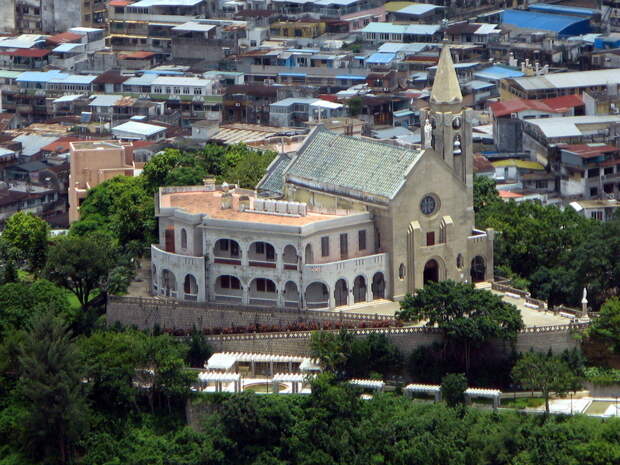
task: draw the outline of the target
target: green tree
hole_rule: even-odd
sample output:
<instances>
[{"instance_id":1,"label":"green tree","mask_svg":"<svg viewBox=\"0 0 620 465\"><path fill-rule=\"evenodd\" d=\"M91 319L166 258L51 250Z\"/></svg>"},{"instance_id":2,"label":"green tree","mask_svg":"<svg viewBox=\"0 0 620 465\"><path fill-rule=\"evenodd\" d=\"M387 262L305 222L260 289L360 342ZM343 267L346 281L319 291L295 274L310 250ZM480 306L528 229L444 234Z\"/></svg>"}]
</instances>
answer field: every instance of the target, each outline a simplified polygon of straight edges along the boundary
<instances>
[{"instance_id":1,"label":"green tree","mask_svg":"<svg viewBox=\"0 0 620 465\"><path fill-rule=\"evenodd\" d=\"M9 246L18 251L22 259L27 263L28 269L36 273L40 272L45 265L48 242L49 226L45 221L31 213L18 212L9 217L5 224L5 227L2 233L2 240L7 242Z\"/></svg>"},{"instance_id":2,"label":"green tree","mask_svg":"<svg viewBox=\"0 0 620 465\"><path fill-rule=\"evenodd\" d=\"M485 176L475 176L474 179L473 198L474 202L474 209L475 213L479 213L484 208L496 202L502 202L496 188L496 184L494 180Z\"/></svg>"},{"instance_id":3,"label":"green tree","mask_svg":"<svg viewBox=\"0 0 620 465\"><path fill-rule=\"evenodd\" d=\"M213 353L212 347L208 343L205 337L200 331L193 329L189 341L189 346L186 357L186 361L191 367L202 368L204 367L205 363Z\"/></svg>"},{"instance_id":4,"label":"green tree","mask_svg":"<svg viewBox=\"0 0 620 465\"><path fill-rule=\"evenodd\" d=\"M228 167L224 170L223 177L227 182L237 184L241 187L246 188L254 188L264 175L267 168L277 154L271 151L260 151L249 149L245 146L234 146L229 148L225 156L229 160Z\"/></svg>"},{"instance_id":5,"label":"green tree","mask_svg":"<svg viewBox=\"0 0 620 465\"><path fill-rule=\"evenodd\" d=\"M183 157L181 151L174 149L167 149L162 152L155 155L146 163L142 174L144 178L146 187L149 192L155 193L158 188L165 185L167 176L175 168L182 165Z\"/></svg>"},{"instance_id":6,"label":"green tree","mask_svg":"<svg viewBox=\"0 0 620 465\"><path fill-rule=\"evenodd\" d=\"M620 353L620 298L615 297L609 299L601 306L598 318L594 319L590 328L590 335L595 338L598 338L605 342L612 351L616 353Z\"/></svg>"},{"instance_id":7,"label":"green tree","mask_svg":"<svg viewBox=\"0 0 620 465\"><path fill-rule=\"evenodd\" d=\"M80 354L66 326L50 314L46 314L35 320L29 333L22 345L19 358L20 376L18 389L28 414L23 425L25 438L25 451L37 459L44 459L46 464L51 462L64 464L72 462L73 446L87 427L86 421L88 409L86 402L85 385L82 381L82 368Z\"/></svg>"},{"instance_id":8,"label":"green tree","mask_svg":"<svg viewBox=\"0 0 620 465\"><path fill-rule=\"evenodd\" d=\"M161 407L165 401L170 412L173 400L185 401L190 394L190 388L196 376L192 373L186 370L184 360L187 353L187 346L173 339L167 335L145 337L139 350L140 357L139 362L139 379L147 386L151 387L147 389L150 405L153 412L156 406Z\"/></svg>"},{"instance_id":9,"label":"green tree","mask_svg":"<svg viewBox=\"0 0 620 465\"><path fill-rule=\"evenodd\" d=\"M84 237L74 236L63 237L56 241L49 251L47 265L45 269L45 274L49 280L71 291L77 298L83 309L87 309L89 301L95 290L106 291L108 275L115 264L115 251L108 237L100 234L93 234Z\"/></svg>"},{"instance_id":10,"label":"green tree","mask_svg":"<svg viewBox=\"0 0 620 465\"><path fill-rule=\"evenodd\" d=\"M399 374L403 367L403 355L399 350L388 338L385 334L372 333L365 337L354 338L351 344L350 353L345 368L347 375L354 377L368 377L373 373L377 373L386 376L392 374Z\"/></svg>"},{"instance_id":11,"label":"green tree","mask_svg":"<svg viewBox=\"0 0 620 465\"><path fill-rule=\"evenodd\" d=\"M80 220L71 225L71 235L82 236L96 232L109 235L122 249L129 243L137 242L146 246L153 242L156 236L156 220L154 214L154 206L153 195L146 189L143 177L117 176L100 184L89 191L86 198L80 207Z\"/></svg>"},{"instance_id":12,"label":"green tree","mask_svg":"<svg viewBox=\"0 0 620 465\"><path fill-rule=\"evenodd\" d=\"M357 96L351 98L347 100L346 105L348 109L350 115L354 117L360 114L362 110L363 105L363 101L361 97Z\"/></svg>"},{"instance_id":13,"label":"green tree","mask_svg":"<svg viewBox=\"0 0 620 465\"><path fill-rule=\"evenodd\" d=\"M91 388L88 394L93 404L99 410L119 416L126 415L131 409L135 409L137 393L133 383L136 370L141 364L141 352L147 337L145 334L135 331L116 332L108 331L98 331L87 337L83 337L78 340L78 345L83 355L85 370L85 376L89 380Z\"/></svg>"},{"instance_id":14,"label":"green tree","mask_svg":"<svg viewBox=\"0 0 620 465\"><path fill-rule=\"evenodd\" d=\"M44 313L48 313L68 320L70 313L70 307L65 290L46 280L38 280L32 283L21 282L4 284L0 288L0 340L3 335L14 331L26 329L30 324L33 318Z\"/></svg>"},{"instance_id":15,"label":"green tree","mask_svg":"<svg viewBox=\"0 0 620 465\"><path fill-rule=\"evenodd\" d=\"M323 331L318 331L311 334L311 350L313 357L318 358L325 370L338 375L344 375L344 371L351 352L352 336L344 329L338 333Z\"/></svg>"},{"instance_id":16,"label":"green tree","mask_svg":"<svg viewBox=\"0 0 620 465\"><path fill-rule=\"evenodd\" d=\"M471 350L492 339L499 339L514 343L518 333L524 326L519 310L513 305L505 302L498 296L488 291L475 289L473 285L458 283L449 280L436 283L429 283L414 296L407 294L401 303L401 308L396 317L405 321L427 321L426 326L443 329L444 337L461 345L465 363L465 372L469 372Z\"/></svg>"},{"instance_id":17,"label":"green tree","mask_svg":"<svg viewBox=\"0 0 620 465\"><path fill-rule=\"evenodd\" d=\"M465 404L465 392L467 388L467 379L464 374L451 373L442 378L441 387L441 394L443 399L449 407L454 407L460 404Z\"/></svg>"},{"instance_id":18,"label":"green tree","mask_svg":"<svg viewBox=\"0 0 620 465\"><path fill-rule=\"evenodd\" d=\"M513 368L512 373L512 378L524 388L530 390L540 390L545 400L545 408L547 413L549 413L549 397L552 392L561 395L565 394L569 391L576 391L580 386L581 380L570 367L568 363L560 357L555 356L551 353L545 354L531 351L522 355Z\"/></svg>"}]
</instances>

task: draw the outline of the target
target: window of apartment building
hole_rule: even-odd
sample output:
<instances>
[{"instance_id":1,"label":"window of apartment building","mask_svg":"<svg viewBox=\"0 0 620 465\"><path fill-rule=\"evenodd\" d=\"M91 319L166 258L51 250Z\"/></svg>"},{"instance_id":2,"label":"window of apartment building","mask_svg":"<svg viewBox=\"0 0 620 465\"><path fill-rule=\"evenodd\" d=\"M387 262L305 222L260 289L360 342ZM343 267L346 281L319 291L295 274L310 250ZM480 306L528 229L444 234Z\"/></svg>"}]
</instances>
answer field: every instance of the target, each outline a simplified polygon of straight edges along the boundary
<instances>
[{"instance_id":1,"label":"window of apartment building","mask_svg":"<svg viewBox=\"0 0 620 465\"><path fill-rule=\"evenodd\" d=\"M174 94L179 94L181 93L181 89L179 87L175 87L174 90Z\"/></svg>"},{"instance_id":2,"label":"window of apartment building","mask_svg":"<svg viewBox=\"0 0 620 465\"><path fill-rule=\"evenodd\" d=\"M262 278L257 278L256 281L256 288L258 292L266 292L275 293L276 291L274 282L270 280Z\"/></svg>"},{"instance_id":3,"label":"window of apartment building","mask_svg":"<svg viewBox=\"0 0 620 465\"><path fill-rule=\"evenodd\" d=\"M346 233L341 233L340 236L340 246L341 258L343 258L347 256L348 252L348 234Z\"/></svg>"},{"instance_id":4,"label":"window of apartment building","mask_svg":"<svg viewBox=\"0 0 620 465\"><path fill-rule=\"evenodd\" d=\"M194 88L194 94L197 95L202 95L202 89L200 88Z\"/></svg>"},{"instance_id":5,"label":"window of apartment building","mask_svg":"<svg viewBox=\"0 0 620 465\"><path fill-rule=\"evenodd\" d=\"M183 94L190 94L190 88L185 87L184 89L183 87Z\"/></svg>"},{"instance_id":6,"label":"window of apartment building","mask_svg":"<svg viewBox=\"0 0 620 465\"><path fill-rule=\"evenodd\" d=\"M427 232L426 237L426 244L427 246L431 246L435 245L435 232Z\"/></svg>"},{"instance_id":7,"label":"window of apartment building","mask_svg":"<svg viewBox=\"0 0 620 465\"><path fill-rule=\"evenodd\" d=\"M366 249L366 230L359 230L358 233L358 250L362 251Z\"/></svg>"},{"instance_id":8,"label":"window of apartment building","mask_svg":"<svg viewBox=\"0 0 620 465\"><path fill-rule=\"evenodd\" d=\"M537 189L544 189L548 188L548 181L546 180L540 180L536 181L535 185Z\"/></svg>"},{"instance_id":9,"label":"window of apartment building","mask_svg":"<svg viewBox=\"0 0 620 465\"><path fill-rule=\"evenodd\" d=\"M606 167L608 168L604 168L604 174L606 175L613 174L614 170L614 168L612 167Z\"/></svg>"},{"instance_id":10,"label":"window of apartment building","mask_svg":"<svg viewBox=\"0 0 620 465\"><path fill-rule=\"evenodd\" d=\"M322 257L326 257L329 256L329 236L325 236L321 238L321 251Z\"/></svg>"},{"instance_id":11,"label":"window of apartment building","mask_svg":"<svg viewBox=\"0 0 620 465\"><path fill-rule=\"evenodd\" d=\"M598 189L597 187L593 187L591 188L590 189L590 196L594 196L598 195Z\"/></svg>"},{"instance_id":12,"label":"window of apartment building","mask_svg":"<svg viewBox=\"0 0 620 465\"><path fill-rule=\"evenodd\" d=\"M590 213L590 217L597 220L602 221L603 217L603 212L601 211L594 211Z\"/></svg>"},{"instance_id":13,"label":"window of apartment building","mask_svg":"<svg viewBox=\"0 0 620 465\"><path fill-rule=\"evenodd\" d=\"M256 253L261 255L265 253L265 243L263 242L257 242L256 245Z\"/></svg>"},{"instance_id":14,"label":"window of apartment building","mask_svg":"<svg viewBox=\"0 0 620 465\"><path fill-rule=\"evenodd\" d=\"M595 177L599 176L600 172L599 168L592 168L587 170L587 176L588 178Z\"/></svg>"}]
</instances>

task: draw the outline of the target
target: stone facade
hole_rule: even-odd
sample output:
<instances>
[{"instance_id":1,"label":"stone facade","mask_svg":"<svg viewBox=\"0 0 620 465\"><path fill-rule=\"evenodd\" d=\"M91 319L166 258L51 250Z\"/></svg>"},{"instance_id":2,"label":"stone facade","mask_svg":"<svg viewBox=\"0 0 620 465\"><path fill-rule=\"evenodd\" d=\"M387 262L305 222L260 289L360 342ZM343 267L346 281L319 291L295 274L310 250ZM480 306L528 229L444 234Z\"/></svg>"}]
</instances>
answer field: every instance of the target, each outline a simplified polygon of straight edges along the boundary
<instances>
[{"instance_id":1,"label":"stone facade","mask_svg":"<svg viewBox=\"0 0 620 465\"><path fill-rule=\"evenodd\" d=\"M475 229L473 206L473 162L471 110L463 108L461 95L449 50L445 48L441 56L429 108L422 111L424 125L423 150L413 150L362 138L349 137L316 127L286 167L270 169L257 188L282 193L281 200L260 199L255 192L206 182L204 186L161 188L159 195L159 243L152 246L153 292L179 299L285 308L332 308L381 299L398 299L423 287L427 282L449 279L461 282L491 281L493 277L493 230L481 231Z\"/></svg>"}]
</instances>

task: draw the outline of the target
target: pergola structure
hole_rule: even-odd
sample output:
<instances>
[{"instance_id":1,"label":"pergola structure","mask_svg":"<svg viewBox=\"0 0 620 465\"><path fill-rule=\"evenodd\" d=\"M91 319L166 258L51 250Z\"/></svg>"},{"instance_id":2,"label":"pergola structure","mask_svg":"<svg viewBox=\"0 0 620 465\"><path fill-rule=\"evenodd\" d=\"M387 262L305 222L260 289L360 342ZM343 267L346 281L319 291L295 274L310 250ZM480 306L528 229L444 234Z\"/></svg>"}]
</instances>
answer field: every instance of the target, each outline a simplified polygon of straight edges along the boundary
<instances>
[{"instance_id":1,"label":"pergola structure","mask_svg":"<svg viewBox=\"0 0 620 465\"><path fill-rule=\"evenodd\" d=\"M303 385L308 379L311 375L307 375L299 373L279 373L274 375L272 379L272 392L277 394L280 393L279 388L280 383L291 383L291 393L296 394L300 393L303 387Z\"/></svg>"},{"instance_id":2,"label":"pergola structure","mask_svg":"<svg viewBox=\"0 0 620 465\"><path fill-rule=\"evenodd\" d=\"M382 392L385 386L385 382L380 380L362 379L350 379L349 384L361 387L366 389L370 389L378 392Z\"/></svg>"},{"instance_id":3,"label":"pergola structure","mask_svg":"<svg viewBox=\"0 0 620 465\"><path fill-rule=\"evenodd\" d=\"M467 388L464 393L467 402L471 401L471 398L476 397L489 398L493 400L493 408L495 409L499 407L501 398L501 391L495 389ZM438 385L414 384L409 384L403 390L410 395L416 393L433 394L435 401L441 401L441 387Z\"/></svg>"},{"instance_id":4,"label":"pergola structure","mask_svg":"<svg viewBox=\"0 0 620 465\"><path fill-rule=\"evenodd\" d=\"M411 396L415 393L419 393L433 395L436 402L441 400L441 390L439 385L414 384L409 384L403 389L407 394Z\"/></svg>"},{"instance_id":5,"label":"pergola structure","mask_svg":"<svg viewBox=\"0 0 620 465\"><path fill-rule=\"evenodd\" d=\"M465 392L466 399L469 401L473 397L489 398L493 400L493 408L496 409L500 406L501 398L501 390L492 389L472 388L468 388Z\"/></svg>"},{"instance_id":6,"label":"pergola structure","mask_svg":"<svg viewBox=\"0 0 620 465\"><path fill-rule=\"evenodd\" d=\"M285 369L289 374L297 371L304 372L312 372L321 371L317 360L306 357L296 356L254 353L228 352L223 353L215 353L209 359L205 367L208 370L213 370L229 372L240 372L242 368L249 369L248 374L253 377L257 375L257 370L261 374L271 377L279 370ZM239 365L245 365L243 368Z\"/></svg>"},{"instance_id":7,"label":"pergola structure","mask_svg":"<svg viewBox=\"0 0 620 465\"><path fill-rule=\"evenodd\" d=\"M233 383L233 392L237 393L241 392L241 375L238 373L214 372L207 372L209 371L199 373L198 378L200 382L204 387L203 390L207 389L210 383L214 383L215 387L215 392L223 392L223 383Z\"/></svg>"}]
</instances>

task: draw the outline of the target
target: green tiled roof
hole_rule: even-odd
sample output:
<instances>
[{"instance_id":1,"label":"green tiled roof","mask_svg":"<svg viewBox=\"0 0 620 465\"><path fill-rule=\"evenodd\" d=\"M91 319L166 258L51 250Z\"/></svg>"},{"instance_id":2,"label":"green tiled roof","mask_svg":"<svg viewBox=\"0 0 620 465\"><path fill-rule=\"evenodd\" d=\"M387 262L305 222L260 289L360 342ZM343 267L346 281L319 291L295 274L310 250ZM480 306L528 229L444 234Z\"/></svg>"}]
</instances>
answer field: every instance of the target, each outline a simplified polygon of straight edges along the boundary
<instances>
[{"instance_id":1,"label":"green tiled roof","mask_svg":"<svg viewBox=\"0 0 620 465\"><path fill-rule=\"evenodd\" d=\"M421 152L381 142L341 135L327 130L319 126L306 142L300 151L296 160L292 162L286 172L287 179L323 191L337 193L362 199L375 200L392 199L401 188L411 165L418 160Z\"/></svg>"},{"instance_id":2,"label":"green tiled roof","mask_svg":"<svg viewBox=\"0 0 620 465\"><path fill-rule=\"evenodd\" d=\"M287 166L289 166L291 159L287 154L280 154L270 165L266 174L257 186L258 191L263 191L271 195L281 195L284 193L283 188L283 174Z\"/></svg>"}]
</instances>

